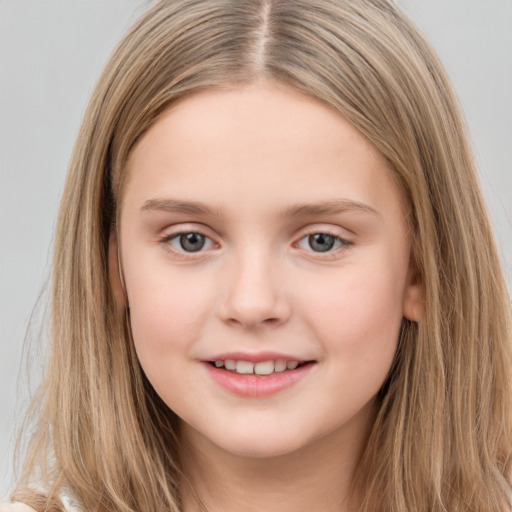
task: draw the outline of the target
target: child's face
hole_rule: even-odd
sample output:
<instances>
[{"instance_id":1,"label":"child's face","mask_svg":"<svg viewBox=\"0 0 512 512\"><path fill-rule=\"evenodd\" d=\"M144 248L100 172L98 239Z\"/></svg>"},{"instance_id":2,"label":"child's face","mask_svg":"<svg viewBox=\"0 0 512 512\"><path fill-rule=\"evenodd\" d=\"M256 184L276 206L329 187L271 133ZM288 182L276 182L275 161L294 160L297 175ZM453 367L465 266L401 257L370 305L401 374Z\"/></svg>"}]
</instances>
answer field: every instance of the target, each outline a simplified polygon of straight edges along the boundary
<instances>
[{"instance_id":1,"label":"child's face","mask_svg":"<svg viewBox=\"0 0 512 512\"><path fill-rule=\"evenodd\" d=\"M120 248L135 346L144 372L162 399L182 418L185 436L232 453L255 456L284 454L310 445L323 437L353 443L361 439L371 418L372 401L386 377L395 353L402 316L417 319L420 309L420 291L409 261L410 250L404 207L390 171L377 150L340 116L318 102L284 86L256 85L228 91L207 91L188 98L171 108L145 135L132 152L128 167L129 176L121 208ZM283 361L306 363L296 369L282 371ZM236 371L214 366L215 361L238 365ZM255 370L271 375L243 374L256 363Z\"/></svg>"}]
</instances>

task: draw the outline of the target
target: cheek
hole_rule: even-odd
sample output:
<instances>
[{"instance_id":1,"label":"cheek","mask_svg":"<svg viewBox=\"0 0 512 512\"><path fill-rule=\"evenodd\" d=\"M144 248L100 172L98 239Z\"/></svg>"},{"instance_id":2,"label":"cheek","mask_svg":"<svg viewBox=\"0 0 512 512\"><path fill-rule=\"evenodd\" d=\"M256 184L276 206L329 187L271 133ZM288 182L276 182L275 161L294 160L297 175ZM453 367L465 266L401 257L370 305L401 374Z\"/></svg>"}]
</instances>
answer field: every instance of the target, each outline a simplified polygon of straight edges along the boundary
<instances>
[{"instance_id":1,"label":"cheek","mask_svg":"<svg viewBox=\"0 0 512 512\"><path fill-rule=\"evenodd\" d=\"M164 268L160 273L154 266L151 272L127 275L129 305L132 331L135 345L142 364L146 361L150 363L153 358L157 364L159 360L172 357L176 352L184 350L196 340L200 338L211 310L211 298L207 292L209 288L203 277L199 279L170 271Z\"/></svg>"},{"instance_id":2,"label":"cheek","mask_svg":"<svg viewBox=\"0 0 512 512\"><path fill-rule=\"evenodd\" d=\"M343 288L334 288L324 302L318 300L311 300L308 312L309 328L322 346L325 356L325 391L317 396L318 406L329 410L333 400L340 405L337 415L333 415L333 421L344 421L359 411L375 397L389 373L396 351L402 317L399 298L393 299L393 288L386 281L354 279L346 280Z\"/></svg>"},{"instance_id":3,"label":"cheek","mask_svg":"<svg viewBox=\"0 0 512 512\"><path fill-rule=\"evenodd\" d=\"M303 283L309 289L305 295L309 299L302 306L309 329L313 330L327 355L335 357L353 373L363 368L367 371L386 374L394 356L403 314L403 278L398 279L392 272L381 272L379 267L364 266L359 269L355 267L348 272L345 268L335 280L330 276L323 281L317 279L314 286Z\"/></svg>"},{"instance_id":4,"label":"cheek","mask_svg":"<svg viewBox=\"0 0 512 512\"><path fill-rule=\"evenodd\" d=\"M151 271L145 274L139 273L127 277L128 298L130 309L130 320L134 344L138 359L146 376L158 394L173 410L182 411L190 392L188 377L189 364L193 359L193 348L198 339L202 338L211 309L211 298L208 293L208 284L202 278L201 283L188 276L184 278L182 274L175 275L167 269L157 272L158 267L153 267Z\"/></svg>"}]
</instances>

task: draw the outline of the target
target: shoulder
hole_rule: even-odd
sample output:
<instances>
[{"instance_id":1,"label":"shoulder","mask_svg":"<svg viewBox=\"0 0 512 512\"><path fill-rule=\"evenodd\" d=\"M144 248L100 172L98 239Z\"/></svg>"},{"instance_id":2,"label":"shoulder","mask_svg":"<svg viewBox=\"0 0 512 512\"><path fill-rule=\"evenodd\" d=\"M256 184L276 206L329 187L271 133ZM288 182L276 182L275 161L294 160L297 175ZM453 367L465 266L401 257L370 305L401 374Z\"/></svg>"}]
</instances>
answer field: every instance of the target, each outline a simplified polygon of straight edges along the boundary
<instances>
[{"instance_id":1,"label":"shoulder","mask_svg":"<svg viewBox=\"0 0 512 512\"><path fill-rule=\"evenodd\" d=\"M0 512L35 512L35 510L27 505L20 503L0 503Z\"/></svg>"}]
</instances>

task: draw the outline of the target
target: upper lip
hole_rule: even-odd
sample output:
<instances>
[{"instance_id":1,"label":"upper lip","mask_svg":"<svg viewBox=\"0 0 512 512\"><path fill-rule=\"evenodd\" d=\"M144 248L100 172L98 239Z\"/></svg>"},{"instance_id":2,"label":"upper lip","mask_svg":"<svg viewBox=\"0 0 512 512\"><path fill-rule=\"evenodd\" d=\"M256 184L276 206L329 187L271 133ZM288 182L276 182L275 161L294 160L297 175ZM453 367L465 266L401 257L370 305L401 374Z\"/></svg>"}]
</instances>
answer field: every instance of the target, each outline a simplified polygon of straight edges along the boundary
<instances>
[{"instance_id":1,"label":"upper lip","mask_svg":"<svg viewBox=\"0 0 512 512\"><path fill-rule=\"evenodd\" d=\"M203 359L204 362L233 360L240 361L244 361L256 363L274 360L295 361L301 362L312 361L312 359L300 357L293 355L269 351L259 352L255 353L243 352L228 352L219 354L211 357Z\"/></svg>"}]
</instances>

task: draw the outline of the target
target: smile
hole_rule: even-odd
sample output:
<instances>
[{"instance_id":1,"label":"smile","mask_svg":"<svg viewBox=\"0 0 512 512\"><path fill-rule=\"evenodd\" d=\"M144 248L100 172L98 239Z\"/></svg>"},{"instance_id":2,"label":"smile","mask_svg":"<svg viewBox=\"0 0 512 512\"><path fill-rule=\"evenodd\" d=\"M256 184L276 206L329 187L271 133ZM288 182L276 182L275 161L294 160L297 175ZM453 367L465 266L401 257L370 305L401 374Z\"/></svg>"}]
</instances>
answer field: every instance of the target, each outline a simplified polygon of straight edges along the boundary
<instances>
[{"instance_id":1,"label":"smile","mask_svg":"<svg viewBox=\"0 0 512 512\"><path fill-rule=\"evenodd\" d=\"M223 368L226 370L245 375L252 374L263 376L264 375L270 375L274 373L281 373L290 370L294 370L305 363L296 360L288 361L280 359L276 360L271 360L254 363L249 361L229 359L225 360L219 360L209 362L217 368Z\"/></svg>"},{"instance_id":2,"label":"smile","mask_svg":"<svg viewBox=\"0 0 512 512\"><path fill-rule=\"evenodd\" d=\"M238 359L230 358L203 361L204 367L212 379L222 388L230 393L243 397L261 398L281 392L288 388L293 387L306 377L317 365L315 360L297 360L280 358L263 360L260 354L257 361L248 361L242 358Z\"/></svg>"}]
</instances>

